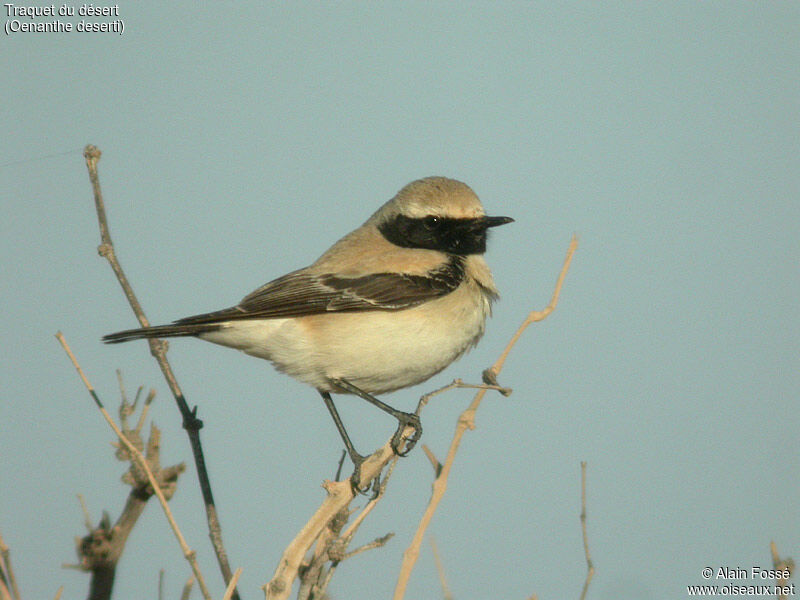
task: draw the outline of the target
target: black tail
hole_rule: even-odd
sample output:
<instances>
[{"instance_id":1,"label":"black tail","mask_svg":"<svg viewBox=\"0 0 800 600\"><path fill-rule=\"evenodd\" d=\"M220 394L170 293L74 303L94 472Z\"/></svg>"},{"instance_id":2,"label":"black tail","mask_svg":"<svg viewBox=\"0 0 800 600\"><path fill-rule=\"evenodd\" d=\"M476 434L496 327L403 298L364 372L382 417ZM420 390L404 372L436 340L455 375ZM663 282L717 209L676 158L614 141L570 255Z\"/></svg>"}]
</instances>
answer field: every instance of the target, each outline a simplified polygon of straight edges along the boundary
<instances>
[{"instance_id":1,"label":"black tail","mask_svg":"<svg viewBox=\"0 0 800 600\"><path fill-rule=\"evenodd\" d=\"M119 343L139 339L170 337L196 336L202 333L219 329L219 325L207 323L205 324L175 324L133 329L118 332L107 335L101 339L106 343Z\"/></svg>"}]
</instances>

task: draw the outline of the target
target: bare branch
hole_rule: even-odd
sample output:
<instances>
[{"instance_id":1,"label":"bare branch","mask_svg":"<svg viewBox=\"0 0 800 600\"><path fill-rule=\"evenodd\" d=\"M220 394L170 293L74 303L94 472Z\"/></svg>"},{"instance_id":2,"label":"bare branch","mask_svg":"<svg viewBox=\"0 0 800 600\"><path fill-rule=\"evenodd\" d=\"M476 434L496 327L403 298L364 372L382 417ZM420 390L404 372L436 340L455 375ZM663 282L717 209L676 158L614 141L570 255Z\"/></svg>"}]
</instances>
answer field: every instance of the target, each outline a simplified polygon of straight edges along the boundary
<instances>
[{"instance_id":1,"label":"bare branch","mask_svg":"<svg viewBox=\"0 0 800 600\"><path fill-rule=\"evenodd\" d=\"M794 574L795 562L789 557L781 558L778 553L776 544L772 540L770 547L774 569L782 574L788 571L788 577L780 577L776 578L776 586L780 586L782 588L786 588L788 579ZM787 600L789 594L782 589L777 596L779 600Z\"/></svg>"},{"instance_id":2,"label":"bare branch","mask_svg":"<svg viewBox=\"0 0 800 600\"><path fill-rule=\"evenodd\" d=\"M139 420L135 428L135 431L140 432L143 426L145 420L156 394L156 390L151 389L148 394L145 400L144 405L141 412ZM139 390L140 392L142 388L140 386ZM138 398L138 392L137 394L137 400Z\"/></svg>"},{"instance_id":3,"label":"bare branch","mask_svg":"<svg viewBox=\"0 0 800 600\"><path fill-rule=\"evenodd\" d=\"M0 579L2 582L3 593L7 594L10 592L12 600L20 600L20 595L15 574L11 562L10 550L0 534Z\"/></svg>"},{"instance_id":4,"label":"bare branch","mask_svg":"<svg viewBox=\"0 0 800 600\"><path fill-rule=\"evenodd\" d=\"M194 458L201 490L206 510L210 538L226 585L231 581L232 573L222 539L221 527L205 462L200 435L203 423L196 415L196 409L190 409L168 361L166 357L167 343L157 339L148 340L151 353L157 362L175 399L183 419L183 426L189 438ZM107 259L139 323L144 327L149 326L149 322L117 258L110 234L97 168L101 153L97 146L88 145L83 149L90 181L92 185L101 239L98 253ZM238 592L234 589L233 600L239 600Z\"/></svg>"},{"instance_id":5,"label":"bare branch","mask_svg":"<svg viewBox=\"0 0 800 600\"><path fill-rule=\"evenodd\" d=\"M189 563L201 589L204 599L209 600L211 597L196 559L195 552L189 548L173 516L159 481L155 477L146 458L135 446L118 427L104 407L93 387L88 380L61 332L57 332L56 336L79 374L87 389L105 419L138 467L145 475L160 503L163 511L182 549L184 556Z\"/></svg>"},{"instance_id":6,"label":"bare branch","mask_svg":"<svg viewBox=\"0 0 800 600\"><path fill-rule=\"evenodd\" d=\"M581 509L580 518L584 551L587 567L587 573L579 600L584 600L590 583L595 573L589 550L586 520L587 520L586 509L586 475L587 463L583 460L581 463Z\"/></svg>"},{"instance_id":7,"label":"bare branch","mask_svg":"<svg viewBox=\"0 0 800 600\"><path fill-rule=\"evenodd\" d=\"M341 536L345 543L345 546L351 542L358 529L369 514L375 507L380 500L384 497L386 489L391 478L394 470L398 462L399 456L392 456L386 473L383 477L377 494L370 500L359 514Z\"/></svg>"},{"instance_id":8,"label":"bare branch","mask_svg":"<svg viewBox=\"0 0 800 600\"><path fill-rule=\"evenodd\" d=\"M91 517L84 496L81 494L77 494L77 497L81 506L83 517L84 515L84 524L88 532L91 532L94 528L91 521Z\"/></svg>"},{"instance_id":9,"label":"bare branch","mask_svg":"<svg viewBox=\"0 0 800 600\"><path fill-rule=\"evenodd\" d=\"M434 536L430 535L429 538L441 586L444 600L454 600L454 597L448 585L443 565Z\"/></svg>"},{"instance_id":10,"label":"bare branch","mask_svg":"<svg viewBox=\"0 0 800 600\"><path fill-rule=\"evenodd\" d=\"M109 230L97 167L101 154L100 150L92 145L88 145L83 149L90 180L92 185L101 238L101 243L98 249L98 253L107 259L115 274L131 307L140 323L144 327L149 326L149 322L146 318L142 308L116 257Z\"/></svg>"},{"instance_id":11,"label":"bare branch","mask_svg":"<svg viewBox=\"0 0 800 600\"><path fill-rule=\"evenodd\" d=\"M474 429L475 414L486 392L486 389L480 389L469 406L460 416L457 423L456 430L441 471L434 481L431 498L411 543L404 553L403 560L393 596L393 600L400 600L404 597L410 576L417 559L424 534L446 490L449 474L464 433L468 429ZM557 304L563 282L577 246L577 237L573 236L550 302L546 308L540 311L532 311L518 329L496 362L484 372L484 381L493 386L497 386L497 378L511 350L530 324L544 319L554 310Z\"/></svg>"},{"instance_id":12,"label":"bare branch","mask_svg":"<svg viewBox=\"0 0 800 600\"><path fill-rule=\"evenodd\" d=\"M422 446L423 450L430 462L434 471L434 478L438 477L442 469L442 465L427 445L423 444Z\"/></svg>"},{"instance_id":13,"label":"bare branch","mask_svg":"<svg viewBox=\"0 0 800 600\"><path fill-rule=\"evenodd\" d=\"M385 535L375 539L372 541L344 554L342 561L355 556L363 552L385 546L388 541L395 535L391 532Z\"/></svg>"},{"instance_id":14,"label":"bare branch","mask_svg":"<svg viewBox=\"0 0 800 600\"><path fill-rule=\"evenodd\" d=\"M348 479L343 481L324 481L323 486L327 494L321 505L284 551L271 581L262 587L266 600L282 600L288 598L294 581L304 564L304 556L316 541L319 552L327 551L324 545L333 540L333 536L322 541L322 535L330 535L325 532L334 520L345 511L354 497L351 481ZM366 459L361 468L361 483L365 484L378 477L386 466L397 458L391 447L391 439ZM362 513L341 537L345 538L350 537L365 516L364 512L368 512L384 493L386 477L383 484L379 490L377 498L369 502ZM414 428L409 426L403 432L403 439L414 434Z\"/></svg>"},{"instance_id":15,"label":"bare branch","mask_svg":"<svg viewBox=\"0 0 800 600\"><path fill-rule=\"evenodd\" d=\"M346 516L340 525L335 525L337 519L333 520L329 527L336 536L331 536L327 539L320 538L317 542L315 553L307 572L303 574L303 585L310 583L315 598L326 598L325 593L340 563L345 560L368 550L381 547L393 537L394 533L389 533L347 553L347 548L361 525L384 495L389 481L398 462L398 457L394 456L385 475L382 479L376 494L366 505L345 531L340 534L339 532L345 521L353 512L345 508L340 514ZM331 563L326 571L325 564L329 559ZM302 595L298 595L298 600L302 600Z\"/></svg>"},{"instance_id":16,"label":"bare branch","mask_svg":"<svg viewBox=\"0 0 800 600\"><path fill-rule=\"evenodd\" d=\"M524 331L530 324L544 320L556 308L559 298L562 286L570 265L573 256L578 244L578 240L577 236L573 235L568 248L566 257L554 289L550 302L546 308L540 311L532 311L514 335L500 357L490 369L489 376L491 380L491 375L497 376L502 368L508 355Z\"/></svg>"},{"instance_id":17,"label":"bare branch","mask_svg":"<svg viewBox=\"0 0 800 600\"><path fill-rule=\"evenodd\" d=\"M495 390L508 397L512 392L512 388L501 387L495 383L473 384L465 383L460 379L456 378L449 384L425 394L420 398L416 412L419 414L422 408L427 405L431 398L437 395L453 389L460 388L488 390Z\"/></svg>"},{"instance_id":18,"label":"bare branch","mask_svg":"<svg viewBox=\"0 0 800 600\"><path fill-rule=\"evenodd\" d=\"M194 577L190 576L184 585L181 595L180 600L189 600L192 588L195 581Z\"/></svg>"},{"instance_id":19,"label":"bare branch","mask_svg":"<svg viewBox=\"0 0 800 600\"><path fill-rule=\"evenodd\" d=\"M235 592L237 584L242 572L242 568L238 567L234 573L228 585L222 600L230 600Z\"/></svg>"},{"instance_id":20,"label":"bare branch","mask_svg":"<svg viewBox=\"0 0 800 600\"><path fill-rule=\"evenodd\" d=\"M118 564L126 545L127 540L154 491L146 474L136 463L126 448L119 442L116 454L118 459L130 463L130 468L121 479L131 487L125 506L116 523L112 527L108 514L104 512L99 524L93 528L84 500L80 495L85 520L89 531L88 535L75 541L80 561L78 569L92 573L89 600L106 600L111 597ZM160 466L160 431L153 424L147 444L146 460L165 498L169 499L175 491L178 476L186 469L183 464L165 468ZM128 425L128 417L132 415L133 406L129 404L122 385L121 394L120 420L123 424L122 433L137 450L141 451L145 445L139 430L131 430ZM159 593L163 596L163 569L159 576Z\"/></svg>"}]
</instances>

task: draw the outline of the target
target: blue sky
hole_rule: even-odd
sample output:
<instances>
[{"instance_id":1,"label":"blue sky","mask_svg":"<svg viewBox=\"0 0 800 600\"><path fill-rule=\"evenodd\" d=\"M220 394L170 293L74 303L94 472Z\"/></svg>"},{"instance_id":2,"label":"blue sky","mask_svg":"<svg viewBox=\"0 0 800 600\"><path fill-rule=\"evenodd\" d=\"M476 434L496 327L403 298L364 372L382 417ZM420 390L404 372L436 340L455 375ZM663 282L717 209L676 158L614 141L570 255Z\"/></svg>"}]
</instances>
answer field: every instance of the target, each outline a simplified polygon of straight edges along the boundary
<instances>
[{"instance_id":1,"label":"blue sky","mask_svg":"<svg viewBox=\"0 0 800 600\"><path fill-rule=\"evenodd\" d=\"M0 437L0 531L11 550L25 598L48 598L63 584L68 599L86 594L88 576L60 567L75 560L73 537L84 533L76 494L83 493L96 522L105 508L116 519L127 494L108 443L114 439L52 336L61 329L107 405L117 404L116 368L122 369L129 391L140 384L159 392L151 414L164 433L164 462L192 461L177 411L144 343L105 347L100 336L136 324L108 267L96 254L99 235L81 149L89 142L101 147L100 174L117 252L152 322L162 322L231 305L260 284L309 263L412 179L441 173L473 186L490 214L510 215L516 222L493 232L487 257L502 295L481 345L429 383L385 398L401 408L412 408L420 395L457 377L476 382L529 311L546 305L572 233L581 241L557 311L525 334L499 379L514 395L487 398L459 453L448 492L431 527L456 598L578 598L585 571L579 521L580 460L588 461L589 542L597 571L590 599L681 599L690 584L703 583L702 568L769 566L769 540L784 554L800 558L798 418L800 160L798 3L422 3L252 4L123 2L118 5L125 33L4 34L0 54L3 87L1 147L3 338ZM341 444L317 393L255 359L192 339L172 342L169 356L188 398L205 422L203 437L231 563L245 568L240 587L244 598L259 597L283 549L321 501L320 482L333 475ZM397 468L388 495L361 530L360 543L394 530L390 545L345 562L333 581L333 597L382 598L391 595L401 558L430 494L431 466L417 450ZM153 597L162 567L167 594L176 597L189 571L155 504L134 530L118 573L117 598ZM171 504L217 598L223 589L210 548L194 469L189 467ZM471 393L458 390L437 398L423 413L424 442L442 457ZM356 400L340 399L342 413L360 448L376 447L387 439L393 424ZM406 598L441 598L431 550L425 545Z\"/></svg>"}]
</instances>

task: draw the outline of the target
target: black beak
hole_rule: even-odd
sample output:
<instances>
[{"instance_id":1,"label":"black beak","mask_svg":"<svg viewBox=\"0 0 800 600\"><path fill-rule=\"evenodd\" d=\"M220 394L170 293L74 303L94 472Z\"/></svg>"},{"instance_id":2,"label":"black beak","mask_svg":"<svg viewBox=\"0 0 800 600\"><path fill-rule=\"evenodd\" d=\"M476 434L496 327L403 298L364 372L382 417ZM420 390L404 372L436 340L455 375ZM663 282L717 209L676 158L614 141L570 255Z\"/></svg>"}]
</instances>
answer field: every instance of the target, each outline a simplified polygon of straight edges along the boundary
<instances>
[{"instance_id":1,"label":"black beak","mask_svg":"<svg viewBox=\"0 0 800 600\"><path fill-rule=\"evenodd\" d=\"M494 227L514 222L513 218L501 216L495 217L484 216L480 220L482 225L487 228Z\"/></svg>"}]
</instances>

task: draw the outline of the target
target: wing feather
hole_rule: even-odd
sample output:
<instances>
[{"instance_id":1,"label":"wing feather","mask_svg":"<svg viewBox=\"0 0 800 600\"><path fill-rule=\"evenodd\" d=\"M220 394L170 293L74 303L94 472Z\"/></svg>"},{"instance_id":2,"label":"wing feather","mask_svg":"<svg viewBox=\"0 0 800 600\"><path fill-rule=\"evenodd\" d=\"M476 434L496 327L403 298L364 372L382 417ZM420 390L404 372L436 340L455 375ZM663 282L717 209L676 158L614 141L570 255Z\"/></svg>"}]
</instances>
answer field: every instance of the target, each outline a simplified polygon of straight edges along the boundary
<instances>
[{"instance_id":1,"label":"wing feather","mask_svg":"<svg viewBox=\"0 0 800 600\"><path fill-rule=\"evenodd\" d=\"M417 275L397 273L377 273L356 277L344 277L332 274L314 274L304 270L295 271L268 283L245 297L236 307L180 319L177 324L207 324L234 320L295 317L343 311L396 310L409 308L450 293L460 285L465 275L463 257L453 256L442 267L426 275Z\"/></svg>"}]
</instances>

